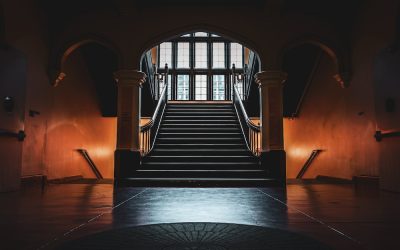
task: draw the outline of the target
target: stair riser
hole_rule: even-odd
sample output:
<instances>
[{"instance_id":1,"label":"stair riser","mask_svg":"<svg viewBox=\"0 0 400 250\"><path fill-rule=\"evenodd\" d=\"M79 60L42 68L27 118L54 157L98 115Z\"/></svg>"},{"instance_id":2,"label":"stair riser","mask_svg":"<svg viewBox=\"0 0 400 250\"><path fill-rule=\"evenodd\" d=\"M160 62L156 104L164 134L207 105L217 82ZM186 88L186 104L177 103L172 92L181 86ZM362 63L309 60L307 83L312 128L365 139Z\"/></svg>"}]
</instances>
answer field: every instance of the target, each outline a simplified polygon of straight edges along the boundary
<instances>
[{"instance_id":1,"label":"stair riser","mask_svg":"<svg viewBox=\"0 0 400 250\"><path fill-rule=\"evenodd\" d=\"M257 161L253 158L248 156L242 157L233 157L225 156L227 157L199 156L181 156L177 155L175 156L171 155L171 157L163 156L153 156L147 157L142 161L143 163L152 162L163 162L167 163L174 162L180 163L187 162L191 164L202 163L211 163L209 164L216 163L232 162L239 163L252 163L257 164Z\"/></svg>"},{"instance_id":2,"label":"stair riser","mask_svg":"<svg viewBox=\"0 0 400 250\"><path fill-rule=\"evenodd\" d=\"M229 104L215 105L216 104L211 105L203 104L168 104L167 108L170 109L227 109L231 110L233 109L233 105Z\"/></svg>"},{"instance_id":3,"label":"stair riser","mask_svg":"<svg viewBox=\"0 0 400 250\"><path fill-rule=\"evenodd\" d=\"M151 153L143 159L141 169L137 171L135 177L144 179L159 178L172 179L176 178L181 180L190 179L212 178L216 180L224 178L231 180L236 178L253 179L266 178L267 172L262 170L259 164L259 160L252 155L248 150L234 109L232 104L222 104L218 105L210 104L168 104L156 141L155 147ZM163 149L168 149L171 151L163 151Z\"/></svg>"},{"instance_id":4,"label":"stair riser","mask_svg":"<svg viewBox=\"0 0 400 250\"><path fill-rule=\"evenodd\" d=\"M185 132L179 133L165 133L163 132L158 134L158 138L185 138L189 136L193 138L234 138L241 139L242 135L243 134L237 133L189 133Z\"/></svg>"},{"instance_id":5,"label":"stair riser","mask_svg":"<svg viewBox=\"0 0 400 250\"><path fill-rule=\"evenodd\" d=\"M230 150L232 151L227 150L221 151L216 151L214 148L214 151L194 151L196 150L188 151L178 151L180 150L174 151L159 151L153 150L150 155L153 156L167 156L171 155L188 156L223 156L227 155L242 156L251 156L251 154L247 151L238 151Z\"/></svg>"},{"instance_id":6,"label":"stair riser","mask_svg":"<svg viewBox=\"0 0 400 250\"><path fill-rule=\"evenodd\" d=\"M186 144L178 143L172 144L174 143L167 143L163 144L159 144L155 145L154 149L168 149L172 148L177 149L242 149L246 147L246 145L242 144L209 144L205 145L197 144L192 144L188 143ZM173 145L168 145L171 144Z\"/></svg>"},{"instance_id":7,"label":"stair riser","mask_svg":"<svg viewBox=\"0 0 400 250\"><path fill-rule=\"evenodd\" d=\"M259 170L260 166L257 164L235 164L237 165L229 164L221 164L223 163L213 165L197 164L184 165L172 164L160 164L162 163L154 164L149 164L143 163L142 168L140 169L147 170L165 170L163 171L172 170L186 170L184 171L191 170L227 170L225 171L232 170L241 170L245 169L250 170Z\"/></svg>"},{"instance_id":8,"label":"stair riser","mask_svg":"<svg viewBox=\"0 0 400 250\"><path fill-rule=\"evenodd\" d=\"M207 124L226 125L234 125L239 126L239 122L237 120L219 119L209 119L205 120L201 119L193 119L189 120L185 119L166 119L162 121L161 126L166 125L172 125L191 124L198 125L203 124Z\"/></svg>"},{"instance_id":9,"label":"stair riser","mask_svg":"<svg viewBox=\"0 0 400 250\"><path fill-rule=\"evenodd\" d=\"M237 121L234 116L218 115L213 116L207 115L166 115L164 118L164 120L206 120L221 120L226 121L237 122Z\"/></svg>"},{"instance_id":10,"label":"stair riser","mask_svg":"<svg viewBox=\"0 0 400 250\"><path fill-rule=\"evenodd\" d=\"M237 128L204 128L198 127L200 128L161 128L159 131L159 133L208 133L206 132L213 133L241 133L241 129Z\"/></svg>"},{"instance_id":11,"label":"stair riser","mask_svg":"<svg viewBox=\"0 0 400 250\"><path fill-rule=\"evenodd\" d=\"M228 111L210 110L195 110L191 111L183 110L167 110L165 113L165 115L233 115L233 117L236 113L232 111Z\"/></svg>"},{"instance_id":12,"label":"stair riser","mask_svg":"<svg viewBox=\"0 0 400 250\"><path fill-rule=\"evenodd\" d=\"M157 138L156 140L156 144L160 143L163 144L211 144L220 146L224 146L220 144L244 144L244 140L240 138L236 139L222 138L215 139L209 138L190 138L192 139L184 138Z\"/></svg>"},{"instance_id":13,"label":"stair riser","mask_svg":"<svg viewBox=\"0 0 400 250\"><path fill-rule=\"evenodd\" d=\"M137 172L136 177L145 178L210 178L208 177L217 178L264 178L268 175L264 172L232 172L234 171L228 172L209 172L205 171L201 172L191 172L187 171L183 172L178 172L158 171L152 172Z\"/></svg>"},{"instance_id":14,"label":"stair riser","mask_svg":"<svg viewBox=\"0 0 400 250\"><path fill-rule=\"evenodd\" d=\"M160 128L161 130L165 128L168 129L179 129L183 128L186 129L219 129L223 128L236 129L240 129L240 125L238 124L162 124Z\"/></svg>"}]
</instances>

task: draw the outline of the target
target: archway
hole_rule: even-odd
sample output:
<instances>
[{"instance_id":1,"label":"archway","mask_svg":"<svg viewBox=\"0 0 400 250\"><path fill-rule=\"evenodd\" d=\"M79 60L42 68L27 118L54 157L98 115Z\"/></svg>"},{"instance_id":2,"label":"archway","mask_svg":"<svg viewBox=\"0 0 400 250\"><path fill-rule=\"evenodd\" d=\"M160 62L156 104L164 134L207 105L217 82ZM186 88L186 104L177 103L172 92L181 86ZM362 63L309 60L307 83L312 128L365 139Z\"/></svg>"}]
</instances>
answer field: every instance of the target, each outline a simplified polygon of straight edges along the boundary
<instances>
[{"instance_id":1,"label":"archway","mask_svg":"<svg viewBox=\"0 0 400 250\"><path fill-rule=\"evenodd\" d=\"M289 51L297 47L304 45L312 45L320 49L329 56L334 63L336 68L336 72L333 76L336 81L344 88L349 86L351 78L351 69L348 49L343 46L338 45L331 42L322 38L314 36L305 36L294 40L286 44L283 48L278 59L279 65L283 65L285 56Z\"/></svg>"},{"instance_id":2,"label":"archway","mask_svg":"<svg viewBox=\"0 0 400 250\"><path fill-rule=\"evenodd\" d=\"M117 90L113 74L118 69L119 61L119 55L112 49L97 42L85 40L75 43L63 52L59 64L62 73L68 75L58 87L52 88L53 106L48 124L46 150L46 156L49 168L47 173L49 180L66 176L82 176L86 178L113 178L114 153L116 141ZM83 149L92 160L100 175L96 174L96 172L80 153Z\"/></svg>"},{"instance_id":3,"label":"archway","mask_svg":"<svg viewBox=\"0 0 400 250\"><path fill-rule=\"evenodd\" d=\"M245 81L239 83L239 90L243 100L247 101L250 91L256 92L254 89L256 85L252 84L254 74L258 72L260 67L260 61L257 53L238 42L231 40L224 36L209 31L199 30L193 30L181 34L168 39L161 41L142 55L141 68L148 76L148 84L144 86L150 86L153 99L157 100L163 86L158 83L154 76L167 73L163 65L168 65L168 77L169 87L168 100L230 100L232 95L232 90L230 86L231 79L230 78L232 67L234 65L236 73L245 76ZM220 81L222 83L217 90L216 86Z\"/></svg>"},{"instance_id":4,"label":"archway","mask_svg":"<svg viewBox=\"0 0 400 250\"><path fill-rule=\"evenodd\" d=\"M81 47L88 44L96 44L101 46L113 52L117 59L118 66L122 65L122 55L119 49L113 42L106 38L98 35L86 35L81 37L71 40L56 48L52 53L50 60L49 74L50 82L53 86L57 86L66 76L64 66L65 62L70 55L76 50Z\"/></svg>"}]
</instances>

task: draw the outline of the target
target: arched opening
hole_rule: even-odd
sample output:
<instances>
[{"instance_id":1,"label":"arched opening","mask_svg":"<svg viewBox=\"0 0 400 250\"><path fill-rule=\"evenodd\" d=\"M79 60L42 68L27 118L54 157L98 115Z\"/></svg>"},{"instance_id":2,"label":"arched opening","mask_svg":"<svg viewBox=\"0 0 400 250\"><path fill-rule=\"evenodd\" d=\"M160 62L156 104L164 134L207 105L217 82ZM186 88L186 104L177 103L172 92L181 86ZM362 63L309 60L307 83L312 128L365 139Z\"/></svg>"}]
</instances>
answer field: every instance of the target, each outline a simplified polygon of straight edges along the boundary
<instances>
[{"instance_id":1,"label":"arched opening","mask_svg":"<svg viewBox=\"0 0 400 250\"><path fill-rule=\"evenodd\" d=\"M283 66L285 58L287 61L287 56L290 51L296 50L307 47L321 50L333 61L335 69L332 76L340 85L340 86L344 88L349 86L351 75L350 62L348 52L346 48L338 47L338 45L335 46L329 42L317 37L310 36L312 37L304 37L296 40L292 42L285 46L280 55L279 60L279 64ZM316 52L309 51L311 54Z\"/></svg>"},{"instance_id":2,"label":"arched opening","mask_svg":"<svg viewBox=\"0 0 400 250\"><path fill-rule=\"evenodd\" d=\"M141 70L147 74L148 79L142 93L142 115L148 115L153 111L147 108L151 106L150 99L157 100L162 91L165 82L168 82L168 100L173 101L228 101L232 99L232 80L231 75L233 64L237 73L244 77L245 81L238 81L237 84L242 99L246 106L250 104L249 110L252 116L258 116L259 112L258 94L258 90L253 78L254 74L258 72L260 68L260 62L257 53L244 45L222 35L207 31L201 30L195 30L195 31L182 33L169 39L164 40L143 54L141 64ZM158 79L154 76L166 73L168 67L168 72L167 79ZM154 108L155 102L153 102L153 110Z\"/></svg>"},{"instance_id":3,"label":"arched opening","mask_svg":"<svg viewBox=\"0 0 400 250\"><path fill-rule=\"evenodd\" d=\"M89 163L81 154L79 150L86 151L103 178L113 178L114 154L116 142L117 90L113 74L118 69L118 56L114 51L103 45L96 42L82 42L74 45L63 53L60 69L67 75L63 82L53 89L53 107L48 124L46 148L46 160L48 164L47 175L49 179L56 179L68 176L79 176L85 178L100 178Z\"/></svg>"},{"instance_id":4,"label":"arched opening","mask_svg":"<svg viewBox=\"0 0 400 250\"><path fill-rule=\"evenodd\" d=\"M351 119L344 108L346 104L345 95L346 91L338 85L334 76L337 71L338 60L336 56L316 43L302 43L287 50L283 57L283 70L288 73L288 78L284 86L283 104L284 112L284 130L285 150L287 154L287 176L292 179L313 178L320 176L338 176L338 174L346 174L345 167L339 170L336 162L340 159L345 158L348 153L355 150L346 146L347 136ZM362 111L357 116L363 116Z\"/></svg>"},{"instance_id":5,"label":"arched opening","mask_svg":"<svg viewBox=\"0 0 400 250\"><path fill-rule=\"evenodd\" d=\"M65 63L68 57L76 50L86 45L91 44L91 45L95 44L113 53L114 54L117 67L121 65L122 60L122 56L117 46L107 39L100 36L94 35L87 35L89 36L82 37L75 40L71 40L55 50L52 55L51 58L49 70L50 83L54 86L57 86L67 75L64 68Z\"/></svg>"},{"instance_id":6,"label":"arched opening","mask_svg":"<svg viewBox=\"0 0 400 250\"><path fill-rule=\"evenodd\" d=\"M277 142L273 150L268 143L261 149L261 124L254 124L247 113L248 109L254 114L259 107L259 96L253 100L254 107L248 106L250 93L254 96L259 92L254 75L259 71L260 64L257 54L241 44L216 34L207 31L195 30L162 42L143 54L140 68L147 74L146 80L143 72L122 70L117 73L120 96L126 98L120 100L121 107L119 111L118 124L125 132L118 130L118 143L116 168L119 168L116 178L125 181L168 180L200 183L206 181L213 183L228 181L263 181L278 180L277 183L284 183L284 157L280 135L272 142ZM280 97L270 96L273 103L271 110L267 107L262 115L277 114L274 122L267 122L265 136L270 137L269 131L281 130L282 118L279 114L281 97L280 88L283 74L276 75L274 70L272 88L269 81L263 82L270 89ZM140 138L122 144L124 138L131 133L134 137L138 132ZM136 122L141 107L141 119L144 115L148 115L146 122ZM269 90L264 90L265 105L269 99L265 93ZM134 102L133 106L123 104ZM127 165L136 166L133 168L126 168ZM272 129L270 124L277 125ZM266 154L270 157L260 157ZM260 121L258 113L256 119ZM127 90L130 94L125 96Z\"/></svg>"}]
</instances>

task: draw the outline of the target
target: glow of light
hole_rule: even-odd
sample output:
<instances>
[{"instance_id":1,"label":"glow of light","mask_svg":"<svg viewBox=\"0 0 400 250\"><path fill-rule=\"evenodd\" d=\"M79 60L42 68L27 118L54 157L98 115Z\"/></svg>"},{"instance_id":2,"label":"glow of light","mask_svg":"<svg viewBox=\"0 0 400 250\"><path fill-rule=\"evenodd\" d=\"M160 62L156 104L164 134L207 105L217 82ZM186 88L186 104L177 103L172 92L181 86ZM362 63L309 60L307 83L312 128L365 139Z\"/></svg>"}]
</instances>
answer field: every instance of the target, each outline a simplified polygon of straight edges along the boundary
<instances>
[{"instance_id":1,"label":"glow of light","mask_svg":"<svg viewBox=\"0 0 400 250\"><path fill-rule=\"evenodd\" d=\"M99 147L91 149L89 153L98 156L96 157L106 158L112 156L114 154L114 150L110 148L102 147Z\"/></svg>"},{"instance_id":2,"label":"glow of light","mask_svg":"<svg viewBox=\"0 0 400 250\"><path fill-rule=\"evenodd\" d=\"M311 150L307 150L306 148L296 147L294 148L292 148L287 151L287 154L292 157L299 158L304 158L308 156L310 154Z\"/></svg>"}]
</instances>

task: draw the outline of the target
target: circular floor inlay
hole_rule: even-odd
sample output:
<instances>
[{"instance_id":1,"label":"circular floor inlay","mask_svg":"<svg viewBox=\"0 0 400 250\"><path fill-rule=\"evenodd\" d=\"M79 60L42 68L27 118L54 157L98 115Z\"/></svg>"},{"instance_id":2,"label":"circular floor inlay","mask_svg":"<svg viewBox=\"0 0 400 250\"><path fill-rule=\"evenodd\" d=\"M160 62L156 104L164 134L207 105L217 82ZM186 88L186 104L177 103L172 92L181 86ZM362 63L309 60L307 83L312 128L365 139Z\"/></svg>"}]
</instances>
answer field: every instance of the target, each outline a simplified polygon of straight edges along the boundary
<instances>
[{"instance_id":1,"label":"circular floor inlay","mask_svg":"<svg viewBox=\"0 0 400 250\"><path fill-rule=\"evenodd\" d=\"M295 233L277 229L256 226L221 223L172 223L170 224L158 224L124 228L107 231L84 237L64 244L60 249L65 250L92 250L96 249L109 250L195 250L244 250L291 249L315 249L322 250L330 248L317 241L305 236Z\"/></svg>"}]
</instances>

